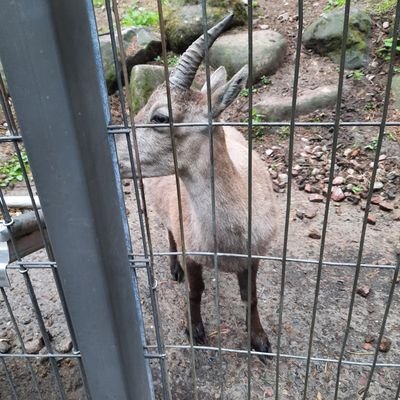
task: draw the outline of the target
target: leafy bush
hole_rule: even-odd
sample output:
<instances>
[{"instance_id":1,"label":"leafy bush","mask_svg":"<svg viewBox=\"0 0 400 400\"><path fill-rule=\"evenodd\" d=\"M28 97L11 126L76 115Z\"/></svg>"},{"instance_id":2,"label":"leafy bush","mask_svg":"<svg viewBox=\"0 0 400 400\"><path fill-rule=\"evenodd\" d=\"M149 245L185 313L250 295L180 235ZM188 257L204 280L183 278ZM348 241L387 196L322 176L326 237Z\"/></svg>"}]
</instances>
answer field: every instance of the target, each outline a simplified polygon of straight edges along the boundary
<instances>
[{"instance_id":1,"label":"leafy bush","mask_svg":"<svg viewBox=\"0 0 400 400\"><path fill-rule=\"evenodd\" d=\"M158 13L154 11L147 10L142 7L138 7L135 5L127 10L123 15L121 21L121 25L125 27L135 26L139 27L140 26L152 26L157 25L159 20Z\"/></svg>"},{"instance_id":2,"label":"leafy bush","mask_svg":"<svg viewBox=\"0 0 400 400\"><path fill-rule=\"evenodd\" d=\"M0 167L0 186L5 187L12 183L19 182L23 180L23 169L19 162L17 154L14 154L11 159L3 163ZM24 148L21 152L21 157L28 174L30 171L29 162Z\"/></svg>"}]
</instances>

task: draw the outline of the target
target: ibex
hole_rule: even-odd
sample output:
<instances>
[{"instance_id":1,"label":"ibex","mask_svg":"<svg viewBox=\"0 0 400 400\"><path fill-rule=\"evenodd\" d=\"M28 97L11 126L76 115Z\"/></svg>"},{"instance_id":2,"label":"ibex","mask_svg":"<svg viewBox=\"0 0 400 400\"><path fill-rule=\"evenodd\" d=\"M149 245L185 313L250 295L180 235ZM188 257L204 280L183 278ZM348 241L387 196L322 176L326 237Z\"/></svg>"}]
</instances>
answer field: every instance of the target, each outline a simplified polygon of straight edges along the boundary
<instances>
[{"instance_id":1,"label":"ibex","mask_svg":"<svg viewBox=\"0 0 400 400\"><path fill-rule=\"evenodd\" d=\"M247 143L239 132L231 127L213 126L213 137L215 172L216 236L218 252L247 254L248 194L248 154ZM188 251L208 252L214 250L212 218L209 143L209 128L205 126L180 127L173 128L178 162L178 171L182 190L181 194L185 244ZM152 127L136 129L143 177L152 179L145 179L145 195L153 205L167 228L171 252L182 250L176 187L174 173L173 153L169 127ZM204 56L204 37L200 36L184 53L170 79L173 123L208 123L206 88L196 91L191 89L195 74ZM253 255L264 255L274 235L276 215L271 180L264 164L254 151L253 156L253 197L251 242ZM190 292L191 325L195 344L206 344L206 336L201 315L201 299L204 288L202 266L213 267L212 257L189 255L187 259L187 276ZM245 66L226 83L226 69L220 68L211 77L212 115L215 119L232 103L247 83L249 69ZM270 343L260 321L257 306L256 278L259 260L252 260L251 317L247 324L251 326L251 344L256 351L271 352ZM169 117L165 83L157 88L137 117L137 123L169 124ZM218 258L218 266L221 271L235 273L238 279L242 302L248 302L248 261L246 257L242 258L223 256ZM231 20L230 15L208 31L208 41L209 47ZM183 272L177 256L171 256L171 272L175 280L182 281Z\"/></svg>"}]
</instances>

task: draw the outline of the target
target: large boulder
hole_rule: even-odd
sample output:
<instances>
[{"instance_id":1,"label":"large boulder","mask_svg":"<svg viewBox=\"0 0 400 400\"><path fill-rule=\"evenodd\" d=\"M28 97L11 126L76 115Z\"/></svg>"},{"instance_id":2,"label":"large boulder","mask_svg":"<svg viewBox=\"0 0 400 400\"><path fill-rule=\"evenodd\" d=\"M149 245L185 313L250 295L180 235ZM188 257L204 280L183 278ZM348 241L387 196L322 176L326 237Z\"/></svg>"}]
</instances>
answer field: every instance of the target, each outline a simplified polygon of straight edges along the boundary
<instances>
[{"instance_id":1,"label":"large boulder","mask_svg":"<svg viewBox=\"0 0 400 400\"><path fill-rule=\"evenodd\" d=\"M181 53L185 51L189 45L201 35L203 34L202 15L202 6L200 0L179 0L168 2L165 7L165 29L168 47L173 51L177 53ZM234 16L232 26L243 25L247 22L246 8L241 0L211 0L207 2L207 20L209 29L226 16L228 13L233 12Z\"/></svg>"},{"instance_id":2,"label":"large boulder","mask_svg":"<svg viewBox=\"0 0 400 400\"><path fill-rule=\"evenodd\" d=\"M327 56L336 63L340 62L341 47L343 39L344 9L337 10L324 14L313 22L305 31L303 37L303 42L305 47L313 50L321 55ZM366 65L368 60L368 42L371 26L371 17L364 11L353 8L350 13L345 66L351 69L359 68Z\"/></svg>"},{"instance_id":3,"label":"large boulder","mask_svg":"<svg viewBox=\"0 0 400 400\"><path fill-rule=\"evenodd\" d=\"M286 53L287 44L285 38L279 33L269 30L263 30L253 32L253 76L255 81L264 75L270 75L278 69L282 62ZM248 36L247 32L240 32L242 33L228 34L219 37L210 49L210 62L213 67L225 66L229 77L233 76L242 66L248 63Z\"/></svg>"},{"instance_id":4,"label":"large boulder","mask_svg":"<svg viewBox=\"0 0 400 400\"><path fill-rule=\"evenodd\" d=\"M296 116L309 114L310 113L325 108L332 107L336 104L338 91L337 85L332 85L328 86L324 86L313 90L308 90L298 96L296 106ZM257 114L269 121L286 121L290 119L292 110L292 98L288 97L284 98L279 96L271 96L267 95L265 99L255 105L254 108Z\"/></svg>"},{"instance_id":5,"label":"large boulder","mask_svg":"<svg viewBox=\"0 0 400 400\"><path fill-rule=\"evenodd\" d=\"M161 54L162 49L161 44L161 40L159 34L152 31L147 28L139 27L132 27L123 31L123 40L125 52L127 59L128 74L129 74L133 66L139 64L143 64L154 60L154 58ZM108 34L100 37L100 45L102 56L106 82L107 87L109 94L113 93L117 88L117 79L114 65L114 61L111 42L111 38ZM118 41L116 38L116 42L118 45ZM118 61L121 66L120 59Z\"/></svg>"},{"instance_id":6,"label":"large boulder","mask_svg":"<svg viewBox=\"0 0 400 400\"><path fill-rule=\"evenodd\" d=\"M131 69L130 84L130 88L132 103L132 110L136 113L144 106L155 89L165 80L164 73L164 67L155 65L136 65Z\"/></svg>"}]
</instances>

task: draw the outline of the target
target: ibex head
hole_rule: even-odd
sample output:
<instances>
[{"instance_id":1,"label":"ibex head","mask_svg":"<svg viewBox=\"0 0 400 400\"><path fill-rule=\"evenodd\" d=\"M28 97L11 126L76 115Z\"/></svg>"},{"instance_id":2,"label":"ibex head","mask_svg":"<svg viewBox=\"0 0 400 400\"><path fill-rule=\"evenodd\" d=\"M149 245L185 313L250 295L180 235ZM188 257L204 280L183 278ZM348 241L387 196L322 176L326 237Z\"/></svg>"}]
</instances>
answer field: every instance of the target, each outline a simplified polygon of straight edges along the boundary
<instances>
[{"instance_id":1,"label":"ibex head","mask_svg":"<svg viewBox=\"0 0 400 400\"><path fill-rule=\"evenodd\" d=\"M206 86L200 91L191 90L191 85L194 79L196 72L204 57L204 36L200 36L187 50L181 57L176 69L172 74L170 80L173 123L208 123L208 111L206 91ZM172 145L168 127L140 128L136 130L141 160L143 177L170 175L174 173ZM217 117L222 111L232 103L247 83L248 67L244 66L230 81L226 83L226 73L223 67L218 69L211 78L212 110L213 117ZM174 134L178 159L179 171L183 170L196 159L196 153L200 146L208 145L208 126L194 127L174 127ZM165 83L157 88L137 117L137 123L149 123L166 124L170 123ZM232 19L231 14L208 31L208 46L212 44Z\"/></svg>"}]
</instances>

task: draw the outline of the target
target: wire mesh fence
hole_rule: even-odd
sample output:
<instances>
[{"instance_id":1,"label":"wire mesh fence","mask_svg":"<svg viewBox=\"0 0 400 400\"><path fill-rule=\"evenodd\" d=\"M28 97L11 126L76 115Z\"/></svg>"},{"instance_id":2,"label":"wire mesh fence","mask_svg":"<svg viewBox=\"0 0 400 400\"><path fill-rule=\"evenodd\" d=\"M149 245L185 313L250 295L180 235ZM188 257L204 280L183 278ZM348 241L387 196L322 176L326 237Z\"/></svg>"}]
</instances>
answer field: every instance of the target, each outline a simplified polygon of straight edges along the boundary
<instances>
[{"instance_id":1,"label":"wire mesh fence","mask_svg":"<svg viewBox=\"0 0 400 400\"><path fill-rule=\"evenodd\" d=\"M391 106L391 88L395 67L400 2L396 7L390 56L383 73L387 79L382 96L382 106L372 119L362 120L343 114L343 103L347 74L345 59L350 16L353 2L346 0L343 10L344 20L340 62L335 78L338 89L334 111L322 120L300 117L296 113L297 102L303 86L302 48L305 2L297 1L296 36L293 40L286 80L292 103L290 117L285 121L267 122L254 117L254 91L259 84L253 75L253 3L247 5L248 60L242 60L249 65L248 91L233 114L226 113L227 121L217 120L212 115L211 68L206 34L204 46L204 65L199 74L207 89L202 98L208 113L195 120L174 121L174 111L180 99L174 95L168 72L168 53L164 14L165 3L160 0L152 6L158 11L165 82L167 122L155 123L134 113L129 85L129 69L124 49L120 10L116 0L106 0L104 6L114 63L117 91L110 98L111 116L107 130L119 161L133 178L123 180L121 187L129 223L129 262L137 279L144 322L143 328L145 355L150 364L157 399L209 398L242 399L338 399L367 398L398 399L400 394L399 307L398 283L399 263L397 221L385 220L384 228L373 230L369 227L371 211L374 204L374 187L381 165L388 127L395 130L400 125ZM25 259L17 256L15 263L8 267L12 289L2 288L2 311L6 317L6 338L13 337L12 350L1 354L2 366L1 383L10 398L27 398L25 393L41 398L49 398L50 385L56 389L55 398L84 398L84 376L80 354L57 275L57 267L41 222L37 224L46 249ZM218 225L215 180L219 173L215 163L214 135L218 126L239 128L247 139L248 165L246 231L251 233L255 209L264 204L252 204L252 149L265 152L255 136L257 128L269 129L275 136L278 129L285 128L284 155L281 167L287 174L287 183L281 187L275 182L279 231L266 254L253 254L250 234L245 245L248 251L227 253L219 251L217 237ZM180 173L176 136L184 127L203 130L208 138L208 164L210 180L209 216L212 222L209 232L213 245L207 250L185 247L185 238L191 235L191 227L185 224L185 203L181 202L185 185L179 177ZM152 202L146 202L146 185L140 162L141 149L137 142L137 130L163 128L171 138L175 176L163 190L177 192L180 234L180 248L170 248ZM350 146L346 135L358 128L363 141L376 136L370 158L368 183L360 208L340 207L331 199L344 147ZM261 263L258 275L258 308L271 343L271 353L254 352L251 343L251 327L247 330L245 316L251 319L252 308L242 307L235 276L221 273L219 266L225 260L247 260L248 266L255 260ZM190 292L188 278L180 285L170 279L170 256L178 256L186 277L188 265L194 257L204 257L213 267L204 271L206 286L202 302L207 338L207 344L197 344L191 323ZM314 167L298 157L316 144L326 148L327 160L322 202L317 205L318 216L311 217L312 223L304 226L301 211L307 208L309 195L298 189L298 165L304 170ZM13 144L37 221L41 220L31 187L32 180L25 169L21 153L21 138L3 87L2 104L7 121L1 145ZM33 310L27 316L13 315L12 290ZM206 33L209 26L209 4L201 1L202 32ZM3 192L0 193L4 223L12 235L9 223L14 217L7 208ZM41 340L41 351L30 353L26 346L35 335ZM319 228L317 240L307 238L310 226ZM66 347L55 346L61 326ZM274 175L274 167L265 156L265 167ZM25 317L38 326L33 336L30 322L24 323ZM265 365L259 361L259 355L272 357ZM80 389L76 392L70 388L71 380ZM252 291L250 271L246 288ZM75 368L64 368L68 362L76 364ZM389 343L390 351L380 351ZM48 308L50 300L57 305ZM346 169L355 166L347 162Z\"/></svg>"}]
</instances>

